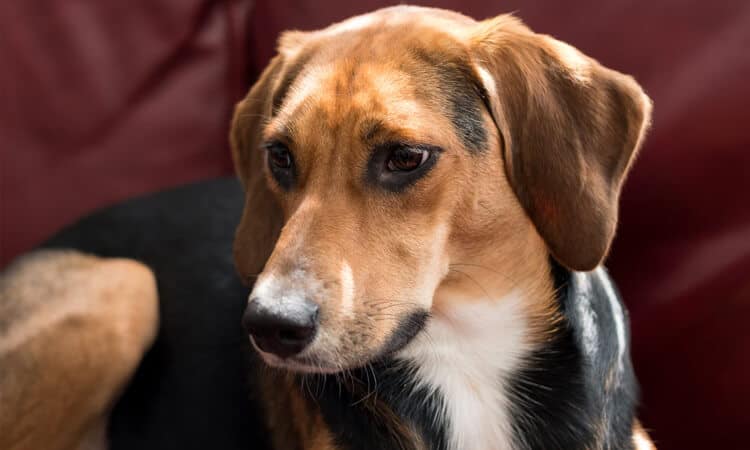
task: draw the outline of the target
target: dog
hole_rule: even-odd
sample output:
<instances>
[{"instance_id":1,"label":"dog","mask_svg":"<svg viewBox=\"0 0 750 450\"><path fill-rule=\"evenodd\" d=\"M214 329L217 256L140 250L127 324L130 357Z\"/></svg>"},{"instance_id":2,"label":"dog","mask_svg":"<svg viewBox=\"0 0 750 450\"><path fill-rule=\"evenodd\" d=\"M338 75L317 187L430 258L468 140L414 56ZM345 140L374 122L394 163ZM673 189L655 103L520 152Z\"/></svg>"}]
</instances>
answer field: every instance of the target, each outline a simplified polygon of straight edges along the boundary
<instances>
[{"instance_id":1,"label":"dog","mask_svg":"<svg viewBox=\"0 0 750 450\"><path fill-rule=\"evenodd\" d=\"M620 187L648 127L652 102L632 78L606 68L567 44L533 32L509 14L480 22L450 11L400 6L356 17L315 32L289 32L280 37L278 53L235 113L231 135L235 165L246 190L245 214L238 228L234 252L239 274L255 283L242 320L266 365L291 373L344 374L324 380L319 404L303 404L293 379L286 384L286 399L269 400L271 425L278 448L291 448L288 436L297 435L305 448L516 449L629 448L646 439L635 420L636 384L628 354L627 316L609 277L600 266L614 236Z\"/></svg>"},{"instance_id":2,"label":"dog","mask_svg":"<svg viewBox=\"0 0 750 450\"><path fill-rule=\"evenodd\" d=\"M353 18L315 32L288 31L279 38L278 53L235 111L229 140L240 186L222 183L165 194L100 213L62 232L45 245L140 260L152 269L159 285L160 333L110 418L111 448L163 448L185 443L184 448L255 448L329 450L360 449L504 450L509 449L644 449L654 447L636 418L637 384L630 359L627 312L602 264L615 234L620 188L650 124L651 102L633 78L606 68L567 44L529 30L518 18L506 15L479 22L456 12L400 5ZM238 219L233 248L235 270L251 292L241 303L238 282L228 279L228 217ZM240 379L236 354L249 346L248 381Z\"/></svg>"}]
</instances>

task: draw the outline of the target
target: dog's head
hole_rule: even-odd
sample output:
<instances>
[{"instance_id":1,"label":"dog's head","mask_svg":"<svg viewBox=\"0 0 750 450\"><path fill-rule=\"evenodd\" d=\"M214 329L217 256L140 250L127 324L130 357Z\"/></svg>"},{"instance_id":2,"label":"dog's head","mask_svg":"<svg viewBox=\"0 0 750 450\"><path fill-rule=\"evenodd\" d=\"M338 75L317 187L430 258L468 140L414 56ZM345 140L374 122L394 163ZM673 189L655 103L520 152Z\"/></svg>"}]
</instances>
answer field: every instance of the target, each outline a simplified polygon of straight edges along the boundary
<instances>
[{"instance_id":1,"label":"dog's head","mask_svg":"<svg viewBox=\"0 0 750 450\"><path fill-rule=\"evenodd\" d=\"M605 68L572 47L544 35L535 34L510 15L479 22L449 11L397 6L348 20L317 32L288 32L280 38L277 55L236 110L230 137L237 171L246 189L246 204L235 242L235 260L241 276L256 281L244 320L268 364L299 370L332 371L357 366L401 348L418 332L427 317L454 303L518 289L533 289L534 280L549 278L545 264L549 255L573 270L596 268L606 255L615 230L619 190L649 121L650 101L632 78Z\"/></svg>"}]
</instances>

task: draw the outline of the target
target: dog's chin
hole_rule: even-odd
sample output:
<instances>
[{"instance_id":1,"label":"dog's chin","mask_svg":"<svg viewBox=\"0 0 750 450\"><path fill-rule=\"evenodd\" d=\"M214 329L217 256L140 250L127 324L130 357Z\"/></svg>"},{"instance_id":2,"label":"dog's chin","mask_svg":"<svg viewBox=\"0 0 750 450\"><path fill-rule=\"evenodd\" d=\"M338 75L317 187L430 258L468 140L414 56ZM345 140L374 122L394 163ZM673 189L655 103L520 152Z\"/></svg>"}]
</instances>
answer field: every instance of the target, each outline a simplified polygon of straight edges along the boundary
<instances>
[{"instance_id":1,"label":"dog's chin","mask_svg":"<svg viewBox=\"0 0 750 450\"><path fill-rule=\"evenodd\" d=\"M302 357L281 358L275 355L259 351L260 354L265 364L273 368L285 370L292 372L314 374L332 374L340 372L345 369L341 367L314 359Z\"/></svg>"},{"instance_id":2,"label":"dog's chin","mask_svg":"<svg viewBox=\"0 0 750 450\"><path fill-rule=\"evenodd\" d=\"M254 349L261 358L264 363L271 368L300 373L315 374L332 374L344 371L346 367L328 362L312 356L303 354L287 358L282 358L274 354L263 351L258 347L252 339L250 339Z\"/></svg>"}]
</instances>

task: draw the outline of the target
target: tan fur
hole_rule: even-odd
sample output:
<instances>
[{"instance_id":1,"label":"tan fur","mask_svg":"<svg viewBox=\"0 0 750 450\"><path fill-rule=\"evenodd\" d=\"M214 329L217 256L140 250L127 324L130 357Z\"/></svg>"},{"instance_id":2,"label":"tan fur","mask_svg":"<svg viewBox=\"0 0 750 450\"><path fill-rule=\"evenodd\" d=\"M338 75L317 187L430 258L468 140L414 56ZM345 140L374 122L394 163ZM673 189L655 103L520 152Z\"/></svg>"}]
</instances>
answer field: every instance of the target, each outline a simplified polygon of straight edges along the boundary
<instances>
[{"instance_id":1,"label":"tan fur","mask_svg":"<svg viewBox=\"0 0 750 450\"><path fill-rule=\"evenodd\" d=\"M156 285L151 271L137 262L120 259L102 259L70 251L40 251L26 256L7 269L0 277L0 418L0 448L10 450L39 450L106 449L106 415L155 336L157 319Z\"/></svg>"},{"instance_id":2,"label":"tan fur","mask_svg":"<svg viewBox=\"0 0 750 450\"><path fill-rule=\"evenodd\" d=\"M334 443L333 437L325 424L319 411L301 395L299 382L289 373L272 369L265 369L257 374L261 386L262 402L265 407L265 422L269 429L274 450L297 450L304 442L304 448L310 450L338 450Z\"/></svg>"}]
</instances>

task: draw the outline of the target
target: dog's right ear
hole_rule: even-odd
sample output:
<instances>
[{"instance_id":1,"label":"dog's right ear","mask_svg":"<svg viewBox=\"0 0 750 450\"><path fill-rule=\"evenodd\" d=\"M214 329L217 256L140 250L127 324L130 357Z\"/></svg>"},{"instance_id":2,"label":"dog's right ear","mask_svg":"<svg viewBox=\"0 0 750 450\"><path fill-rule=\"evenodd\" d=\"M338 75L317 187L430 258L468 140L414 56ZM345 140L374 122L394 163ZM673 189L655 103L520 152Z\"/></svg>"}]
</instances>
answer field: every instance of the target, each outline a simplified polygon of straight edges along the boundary
<instances>
[{"instance_id":1,"label":"dog's right ear","mask_svg":"<svg viewBox=\"0 0 750 450\"><path fill-rule=\"evenodd\" d=\"M281 211L266 182L264 169L265 155L261 148L262 130L271 116L273 92L283 66L283 55L277 55L263 72L258 81L254 84L246 97L236 105L232 121L229 139L235 170L243 185L245 192L245 203L243 213L235 234L234 249L235 264L239 275L246 281L251 280L261 271L272 251L279 234L283 220Z\"/></svg>"}]
</instances>

